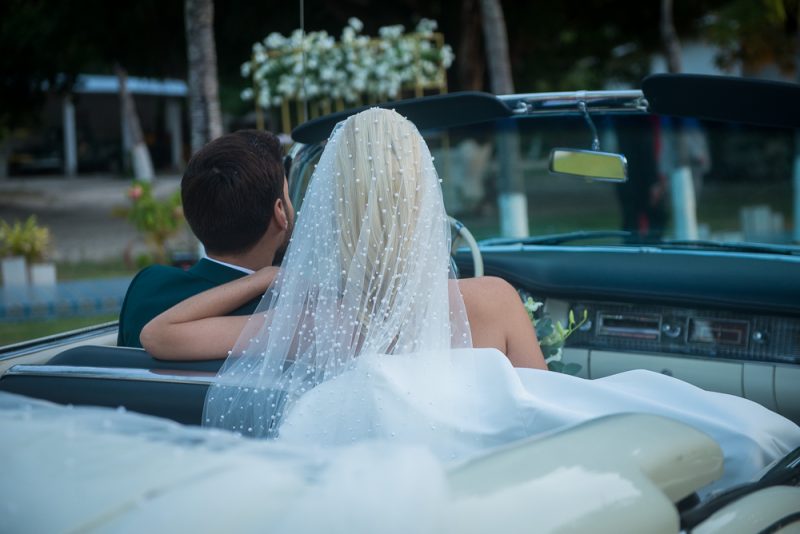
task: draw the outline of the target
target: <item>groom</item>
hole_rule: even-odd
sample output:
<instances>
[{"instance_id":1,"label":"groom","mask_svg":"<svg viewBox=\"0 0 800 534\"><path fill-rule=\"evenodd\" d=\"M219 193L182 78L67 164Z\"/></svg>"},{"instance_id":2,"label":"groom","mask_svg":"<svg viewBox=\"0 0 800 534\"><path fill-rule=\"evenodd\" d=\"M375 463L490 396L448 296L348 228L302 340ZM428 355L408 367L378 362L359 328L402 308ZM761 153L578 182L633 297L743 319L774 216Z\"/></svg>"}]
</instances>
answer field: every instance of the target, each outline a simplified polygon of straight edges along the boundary
<instances>
[{"instance_id":1,"label":"groom","mask_svg":"<svg viewBox=\"0 0 800 534\"><path fill-rule=\"evenodd\" d=\"M206 145L191 158L181 181L181 191L184 214L194 234L204 246L207 255L187 271L172 267L153 265L139 272L129 286L120 314L118 337L118 346L141 347L139 337L142 329L152 318L178 303L200 292L244 276L273 263L274 257L285 249L293 227L294 212L288 194L288 185L283 164L283 151L279 139L271 133L254 130L243 130L222 136ZM260 297L233 311L231 315L253 314Z\"/></svg>"}]
</instances>

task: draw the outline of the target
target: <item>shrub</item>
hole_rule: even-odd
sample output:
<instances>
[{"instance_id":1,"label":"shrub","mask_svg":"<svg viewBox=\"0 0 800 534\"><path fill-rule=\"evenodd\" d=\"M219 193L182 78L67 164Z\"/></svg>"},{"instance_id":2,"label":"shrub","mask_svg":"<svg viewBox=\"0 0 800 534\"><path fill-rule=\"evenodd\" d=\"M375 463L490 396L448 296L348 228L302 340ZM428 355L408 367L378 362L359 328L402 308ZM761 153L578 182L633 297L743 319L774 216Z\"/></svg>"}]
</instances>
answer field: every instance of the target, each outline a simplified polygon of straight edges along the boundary
<instances>
[{"instance_id":1,"label":"shrub","mask_svg":"<svg viewBox=\"0 0 800 534\"><path fill-rule=\"evenodd\" d=\"M133 185L127 190L127 195L132 203L127 213L127 218L144 237L152 252L153 260L158 263L167 263L167 240L178 232L184 224L184 218L181 203L180 190L165 199L158 199L153 195L151 183L134 180Z\"/></svg>"},{"instance_id":2,"label":"shrub","mask_svg":"<svg viewBox=\"0 0 800 534\"><path fill-rule=\"evenodd\" d=\"M41 261L45 258L50 249L51 241L51 234L47 227L39 226L35 215L31 215L25 222L15 221L12 225L0 219L0 255L7 256L24 256L29 263Z\"/></svg>"}]
</instances>

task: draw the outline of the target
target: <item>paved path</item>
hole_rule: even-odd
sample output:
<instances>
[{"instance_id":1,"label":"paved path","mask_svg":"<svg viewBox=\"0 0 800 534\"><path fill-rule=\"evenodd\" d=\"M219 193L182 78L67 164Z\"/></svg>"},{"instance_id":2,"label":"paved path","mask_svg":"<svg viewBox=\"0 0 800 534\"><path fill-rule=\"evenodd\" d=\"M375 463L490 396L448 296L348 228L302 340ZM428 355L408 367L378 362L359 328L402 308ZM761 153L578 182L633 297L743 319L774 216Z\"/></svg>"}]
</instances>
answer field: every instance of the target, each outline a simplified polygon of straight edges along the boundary
<instances>
[{"instance_id":1,"label":"paved path","mask_svg":"<svg viewBox=\"0 0 800 534\"><path fill-rule=\"evenodd\" d=\"M33 177L17 177L0 180L0 218L8 221L23 220L32 214L36 215L39 223L49 227L52 234L54 249L54 259L67 262L108 260L121 257L129 247L141 249L143 245L136 231L126 219L114 214L115 210L128 206L127 193L131 180L105 175L67 179L61 176ZM179 188L180 176L169 175L157 178L154 187L156 196L167 196Z\"/></svg>"}]
</instances>

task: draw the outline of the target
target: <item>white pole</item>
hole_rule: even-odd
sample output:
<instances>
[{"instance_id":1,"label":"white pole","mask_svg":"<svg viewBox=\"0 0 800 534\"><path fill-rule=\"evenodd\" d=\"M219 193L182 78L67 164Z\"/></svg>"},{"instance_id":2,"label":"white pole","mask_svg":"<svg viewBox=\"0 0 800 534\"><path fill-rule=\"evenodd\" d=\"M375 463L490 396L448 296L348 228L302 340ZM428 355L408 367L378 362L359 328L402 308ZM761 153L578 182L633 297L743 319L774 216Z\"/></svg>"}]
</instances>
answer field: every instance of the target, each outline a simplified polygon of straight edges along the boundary
<instances>
[{"instance_id":1,"label":"white pole","mask_svg":"<svg viewBox=\"0 0 800 534\"><path fill-rule=\"evenodd\" d=\"M155 176L151 158L150 158L146 144L142 140L133 146L132 153L132 164L134 172L134 179L146 182L152 182Z\"/></svg>"},{"instance_id":2,"label":"white pole","mask_svg":"<svg viewBox=\"0 0 800 534\"><path fill-rule=\"evenodd\" d=\"M500 210L501 236L508 237L523 238L529 235L528 221L527 198L524 193L513 193L501 193L498 198L499 210Z\"/></svg>"},{"instance_id":3,"label":"white pole","mask_svg":"<svg viewBox=\"0 0 800 534\"><path fill-rule=\"evenodd\" d=\"M698 233L696 213L696 203L691 170L689 166L680 166L671 173L670 180L671 197L675 239L682 240L696 240L698 237Z\"/></svg>"},{"instance_id":4,"label":"white pole","mask_svg":"<svg viewBox=\"0 0 800 534\"><path fill-rule=\"evenodd\" d=\"M71 177L76 175L77 171L77 147L76 136L75 109L70 95L66 95L62 100L62 104L64 155L64 174Z\"/></svg>"},{"instance_id":5,"label":"white pole","mask_svg":"<svg viewBox=\"0 0 800 534\"><path fill-rule=\"evenodd\" d=\"M499 189L498 202L501 231L501 236L506 237L523 238L529 236L527 200L523 178L520 173L519 160L520 156L519 135L513 125L507 125L505 129L498 134L496 143L497 153L496 151Z\"/></svg>"}]
</instances>

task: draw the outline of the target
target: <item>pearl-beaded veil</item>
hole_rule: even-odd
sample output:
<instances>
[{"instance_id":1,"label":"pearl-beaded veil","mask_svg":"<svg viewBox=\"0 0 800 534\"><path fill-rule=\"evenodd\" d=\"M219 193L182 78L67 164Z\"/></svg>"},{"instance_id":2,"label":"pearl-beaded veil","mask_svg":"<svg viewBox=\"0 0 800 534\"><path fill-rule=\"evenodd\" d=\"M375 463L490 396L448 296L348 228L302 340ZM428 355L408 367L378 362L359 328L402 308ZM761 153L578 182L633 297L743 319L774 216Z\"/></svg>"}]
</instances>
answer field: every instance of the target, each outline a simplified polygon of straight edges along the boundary
<instances>
[{"instance_id":1,"label":"pearl-beaded veil","mask_svg":"<svg viewBox=\"0 0 800 534\"><path fill-rule=\"evenodd\" d=\"M207 395L202 424L225 428L247 435L262 437L279 435L282 419L305 392L353 367L361 354L398 355L472 346L465 308L449 262L450 233L439 181L428 147L414 125L394 111L374 108L352 116L335 128L312 176L280 274L249 321Z\"/></svg>"}]
</instances>

